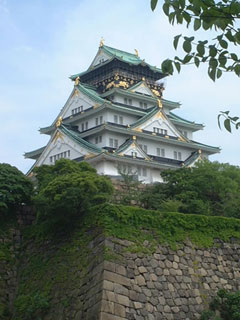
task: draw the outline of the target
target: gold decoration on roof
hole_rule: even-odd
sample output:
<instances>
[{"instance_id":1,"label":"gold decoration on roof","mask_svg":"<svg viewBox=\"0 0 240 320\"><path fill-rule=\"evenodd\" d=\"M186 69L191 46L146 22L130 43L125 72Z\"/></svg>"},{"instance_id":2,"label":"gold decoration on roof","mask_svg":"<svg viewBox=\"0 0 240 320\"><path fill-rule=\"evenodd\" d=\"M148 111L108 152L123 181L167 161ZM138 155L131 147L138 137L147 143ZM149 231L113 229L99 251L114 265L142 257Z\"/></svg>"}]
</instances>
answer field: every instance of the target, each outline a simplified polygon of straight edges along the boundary
<instances>
[{"instance_id":1,"label":"gold decoration on roof","mask_svg":"<svg viewBox=\"0 0 240 320\"><path fill-rule=\"evenodd\" d=\"M138 58L139 56L139 51L137 49L133 49L135 50L135 54Z\"/></svg>"},{"instance_id":2,"label":"gold decoration on roof","mask_svg":"<svg viewBox=\"0 0 240 320\"><path fill-rule=\"evenodd\" d=\"M180 141L185 142L187 140L183 138L184 137L179 136L178 139Z\"/></svg>"},{"instance_id":3,"label":"gold decoration on roof","mask_svg":"<svg viewBox=\"0 0 240 320\"><path fill-rule=\"evenodd\" d=\"M142 81L145 81L145 77L142 77Z\"/></svg>"},{"instance_id":4,"label":"gold decoration on roof","mask_svg":"<svg viewBox=\"0 0 240 320\"><path fill-rule=\"evenodd\" d=\"M114 78L115 80L119 80L119 74L117 73L115 73Z\"/></svg>"},{"instance_id":5,"label":"gold decoration on roof","mask_svg":"<svg viewBox=\"0 0 240 320\"><path fill-rule=\"evenodd\" d=\"M104 44L104 38L102 36L100 42L99 47L102 47Z\"/></svg>"},{"instance_id":6,"label":"gold decoration on roof","mask_svg":"<svg viewBox=\"0 0 240 320\"><path fill-rule=\"evenodd\" d=\"M63 141L64 140L63 137L62 133L58 131L55 136L53 140L54 145L59 138Z\"/></svg>"},{"instance_id":7,"label":"gold decoration on roof","mask_svg":"<svg viewBox=\"0 0 240 320\"><path fill-rule=\"evenodd\" d=\"M120 81L118 85L116 85L117 88L117 86L121 87L125 88L125 89L129 87L129 84L125 81Z\"/></svg>"},{"instance_id":8,"label":"gold decoration on roof","mask_svg":"<svg viewBox=\"0 0 240 320\"><path fill-rule=\"evenodd\" d=\"M62 123L62 117L61 116L57 119L56 123L56 127L60 127Z\"/></svg>"},{"instance_id":9,"label":"gold decoration on roof","mask_svg":"<svg viewBox=\"0 0 240 320\"><path fill-rule=\"evenodd\" d=\"M162 104L160 99L158 99L158 107L161 108L162 108Z\"/></svg>"},{"instance_id":10,"label":"gold decoration on roof","mask_svg":"<svg viewBox=\"0 0 240 320\"><path fill-rule=\"evenodd\" d=\"M198 152L200 154L203 152L199 149Z\"/></svg>"},{"instance_id":11,"label":"gold decoration on roof","mask_svg":"<svg viewBox=\"0 0 240 320\"><path fill-rule=\"evenodd\" d=\"M89 159L95 157L95 154L91 153L89 153L85 155L84 158L85 159Z\"/></svg>"},{"instance_id":12,"label":"gold decoration on roof","mask_svg":"<svg viewBox=\"0 0 240 320\"><path fill-rule=\"evenodd\" d=\"M167 135L165 135L165 138L169 139L169 136Z\"/></svg>"},{"instance_id":13,"label":"gold decoration on roof","mask_svg":"<svg viewBox=\"0 0 240 320\"><path fill-rule=\"evenodd\" d=\"M142 129L139 127L135 128L133 130L138 132L142 132Z\"/></svg>"},{"instance_id":14,"label":"gold decoration on roof","mask_svg":"<svg viewBox=\"0 0 240 320\"><path fill-rule=\"evenodd\" d=\"M158 91L154 89L150 90L154 93L153 94L160 97L161 96L159 92L160 91Z\"/></svg>"},{"instance_id":15,"label":"gold decoration on roof","mask_svg":"<svg viewBox=\"0 0 240 320\"><path fill-rule=\"evenodd\" d=\"M75 80L75 84L73 85L78 86L80 82L80 77L78 76Z\"/></svg>"},{"instance_id":16,"label":"gold decoration on roof","mask_svg":"<svg viewBox=\"0 0 240 320\"><path fill-rule=\"evenodd\" d=\"M73 94L73 98L74 96L78 96L79 95L79 91L76 89L75 89Z\"/></svg>"},{"instance_id":17,"label":"gold decoration on roof","mask_svg":"<svg viewBox=\"0 0 240 320\"><path fill-rule=\"evenodd\" d=\"M131 138L134 140L136 140L136 136L135 135Z\"/></svg>"}]
</instances>

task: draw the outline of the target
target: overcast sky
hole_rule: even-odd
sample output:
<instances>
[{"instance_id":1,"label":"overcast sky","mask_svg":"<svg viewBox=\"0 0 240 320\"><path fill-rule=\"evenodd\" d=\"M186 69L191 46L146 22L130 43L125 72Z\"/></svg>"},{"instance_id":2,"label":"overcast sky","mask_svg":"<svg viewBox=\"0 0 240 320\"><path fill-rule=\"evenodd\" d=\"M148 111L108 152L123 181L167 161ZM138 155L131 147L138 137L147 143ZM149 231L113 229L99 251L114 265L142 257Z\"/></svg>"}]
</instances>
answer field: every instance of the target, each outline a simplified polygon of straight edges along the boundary
<instances>
[{"instance_id":1,"label":"overcast sky","mask_svg":"<svg viewBox=\"0 0 240 320\"><path fill-rule=\"evenodd\" d=\"M119 1L109 0L20 0L0 0L0 115L1 119L0 132L0 162L7 162L26 172L34 162L23 158L23 153L44 146L50 137L39 134L39 128L50 125L66 101L74 84L67 78L72 74L86 70L96 54L102 36L105 40L105 44L117 48L134 53L134 48L138 49L140 57L153 65L160 66L163 59L175 57L176 53L172 45L173 36L180 33L190 35L191 31L179 26L171 27L159 8L156 12L152 13L150 7L150 0L123 0ZM214 155L210 159L240 165L240 153L239 146L240 130L230 134L225 131L220 131L217 124L217 115L220 110L231 110L233 115L240 115L239 106L239 98L240 80L232 74L225 75L215 83L208 78L205 67L198 69L187 65L180 74L167 78L164 98L182 103L181 109L175 110L177 114L189 120L205 124L205 129L195 134L194 139L200 142L215 146L219 146L223 149L220 154Z\"/></svg>"}]
</instances>

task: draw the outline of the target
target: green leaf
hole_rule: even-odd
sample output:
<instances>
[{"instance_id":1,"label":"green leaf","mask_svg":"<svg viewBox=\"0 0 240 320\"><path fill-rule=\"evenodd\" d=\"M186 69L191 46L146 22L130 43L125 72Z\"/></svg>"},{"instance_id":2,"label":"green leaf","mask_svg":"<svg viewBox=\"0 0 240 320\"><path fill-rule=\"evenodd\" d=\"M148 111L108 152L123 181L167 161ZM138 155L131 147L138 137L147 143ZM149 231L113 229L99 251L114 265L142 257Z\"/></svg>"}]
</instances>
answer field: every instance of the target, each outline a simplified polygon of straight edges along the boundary
<instances>
[{"instance_id":1,"label":"green leaf","mask_svg":"<svg viewBox=\"0 0 240 320\"><path fill-rule=\"evenodd\" d=\"M233 59L234 61L238 61L240 59L238 57L235 53L231 53L230 55L232 60Z\"/></svg>"},{"instance_id":2,"label":"green leaf","mask_svg":"<svg viewBox=\"0 0 240 320\"><path fill-rule=\"evenodd\" d=\"M209 68L208 70L208 74L210 78L214 81L215 81L216 77L216 68Z\"/></svg>"},{"instance_id":3,"label":"green leaf","mask_svg":"<svg viewBox=\"0 0 240 320\"><path fill-rule=\"evenodd\" d=\"M187 54L184 58L183 60L183 64L187 64L189 61L190 63L190 61L193 57L193 55L191 55Z\"/></svg>"},{"instance_id":4,"label":"green leaf","mask_svg":"<svg viewBox=\"0 0 240 320\"><path fill-rule=\"evenodd\" d=\"M183 48L185 52L189 53L191 51L192 47L191 42L186 40L185 40L183 44Z\"/></svg>"},{"instance_id":5,"label":"green leaf","mask_svg":"<svg viewBox=\"0 0 240 320\"><path fill-rule=\"evenodd\" d=\"M178 72L179 73L180 73L181 67L180 63L178 62L174 62L176 68Z\"/></svg>"},{"instance_id":6,"label":"green leaf","mask_svg":"<svg viewBox=\"0 0 240 320\"><path fill-rule=\"evenodd\" d=\"M157 5L158 1L159 0L151 0L151 7L152 11L154 11Z\"/></svg>"},{"instance_id":7,"label":"green leaf","mask_svg":"<svg viewBox=\"0 0 240 320\"><path fill-rule=\"evenodd\" d=\"M237 76L240 76L240 64L238 64L234 67L234 71Z\"/></svg>"},{"instance_id":8,"label":"green leaf","mask_svg":"<svg viewBox=\"0 0 240 320\"><path fill-rule=\"evenodd\" d=\"M205 53L205 48L203 43L199 43L197 46L197 51L199 56L202 57L203 57L203 56Z\"/></svg>"},{"instance_id":9,"label":"green leaf","mask_svg":"<svg viewBox=\"0 0 240 320\"><path fill-rule=\"evenodd\" d=\"M209 48L209 54L211 57L215 57L217 54L217 50L215 46L216 45L210 45Z\"/></svg>"},{"instance_id":10,"label":"green leaf","mask_svg":"<svg viewBox=\"0 0 240 320\"><path fill-rule=\"evenodd\" d=\"M165 2L163 5L163 10L166 16L169 16L169 4Z\"/></svg>"},{"instance_id":11,"label":"green leaf","mask_svg":"<svg viewBox=\"0 0 240 320\"><path fill-rule=\"evenodd\" d=\"M216 76L218 80L222 75L222 73L221 69L217 69L217 75Z\"/></svg>"},{"instance_id":12,"label":"green leaf","mask_svg":"<svg viewBox=\"0 0 240 320\"><path fill-rule=\"evenodd\" d=\"M201 20L199 19L195 19L194 22L194 28L193 26L195 32L196 31L201 27Z\"/></svg>"},{"instance_id":13,"label":"green leaf","mask_svg":"<svg viewBox=\"0 0 240 320\"><path fill-rule=\"evenodd\" d=\"M197 68L198 66L199 68L200 62L199 57L198 59L195 55L194 60L194 62Z\"/></svg>"},{"instance_id":14,"label":"green leaf","mask_svg":"<svg viewBox=\"0 0 240 320\"><path fill-rule=\"evenodd\" d=\"M179 40L181 36L181 34L174 37L173 45L176 51L178 44Z\"/></svg>"},{"instance_id":15,"label":"green leaf","mask_svg":"<svg viewBox=\"0 0 240 320\"><path fill-rule=\"evenodd\" d=\"M224 125L225 129L231 133L231 127L230 118L229 120L228 118L224 120Z\"/></svg>"},{"instance_id":16,"label":"green leaf","mask_svg":"<svg viewBox=\"0 0 240 320\"><path fill-rule=\"evenodd\" d=\"M172 74L173 73L173 69L172 60L168 59L166 61L165 59L162 63L161 68L164 73Z\"/></svg>"},{"instance_id":17,"label":"green leaf","mask_svg":"<svg viewBox=\"0 0 240 320\"><path fill-rule=\"evenodd\" d=\"M211 68L216 68L218 66L218 62L217 59L213 58L212 57L209 61L209 64Z\"/></svg>"},{"instance_id":18,"label":"green leaf","mask_svg":"<svg viewBox=\"0 0 240 320\"><path fill-rule=\"evenodd\" d=\"M228 43L224 40L220 40L219 43L222 48L227 49L228 47Z\"/></svg>"}]
</instances>

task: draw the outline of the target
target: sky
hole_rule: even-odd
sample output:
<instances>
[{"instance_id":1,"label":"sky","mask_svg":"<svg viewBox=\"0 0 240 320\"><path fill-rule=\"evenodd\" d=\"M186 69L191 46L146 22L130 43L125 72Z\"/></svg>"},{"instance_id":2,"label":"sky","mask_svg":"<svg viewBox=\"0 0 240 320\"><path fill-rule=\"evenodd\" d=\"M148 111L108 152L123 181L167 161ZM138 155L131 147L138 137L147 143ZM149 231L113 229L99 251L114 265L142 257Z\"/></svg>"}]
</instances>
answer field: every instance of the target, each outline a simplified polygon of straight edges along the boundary
<instances>
[{"instance_id":1,"label":"sky","mask_svg":"<svg viewBox=\"0 0 240 320\"><path fill-rule=\"evenodd\" d=\"M15 166L25 174L35 161L24 158L23 154L43 146L48 142L49 136L40 134L38 130L51 124L65 103L73 87L73 83L68 76L87 70L97 51L101 37L105 39L105 44L122 50L134 53L135 47L139 52L140 57L150 64L160 67L162 61L182 53L175 51L172 44L174 36L181 33L187 36L193 35L193 30L188 30L181 26L170 26L166 18L161 11L161 0L156 11L152 12L150 8L150 0L123 0L119 1L107 0L20 0L0 0L0 115L1 119L0 132L0 163L4 162ZM233 74L226 74L215 83L207 77L206 65L198 69L193 66L185 66L180 73L167 78L165 84L164 99L181 102L181 109L174 110L176 114L189 120L204 124L206 128L194 134L194 140L214 146L222 147L221 153L214 155L209 159L240 166L240 150L239 146L240 130L229 133L225 130L220 130L217 123L217 116L220 111L231 110L232 115L240 115L239 106L239 98L240 80ZM211 33L195 33L199 38L214 37Z\"/></svg>"}]
</instances>

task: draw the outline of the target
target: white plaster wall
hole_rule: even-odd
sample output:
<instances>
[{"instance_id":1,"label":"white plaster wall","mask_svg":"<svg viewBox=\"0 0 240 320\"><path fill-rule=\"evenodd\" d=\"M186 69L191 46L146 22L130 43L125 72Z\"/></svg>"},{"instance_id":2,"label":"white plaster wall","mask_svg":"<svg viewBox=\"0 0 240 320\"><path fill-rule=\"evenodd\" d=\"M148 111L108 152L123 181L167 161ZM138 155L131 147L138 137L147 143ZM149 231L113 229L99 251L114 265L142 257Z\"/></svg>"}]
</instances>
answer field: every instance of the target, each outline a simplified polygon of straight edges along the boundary
<instances>
[{"instance_id":1,"label":"white plaster wall","mask_svg":"<svg viewBox=\"0 0 240 320\"><path fill-rule=\"evenodd\" d=\"M140 107L140 102L147 103L147 107L149 108L154 106L157 104L145 100L144 97L139 96L139 98L132 97L118 94L114 94L114 100L112 101L117 102L123 104L125 104L124 98L131 99L132 101L132 106L137 107L141 109L145 109Z\"/></svg>"},{"instance_id":2,"label":"white plaster wall","mask_svg":"<svg viewBox=\"0 0 240 320\"><path fill-rule=\"evenodd\" d=\"M37 163L38 166L44 164L49 165L54 164L54 162L50 163L50 156L53 156L69 150L70 150L70 158L66 157L71 160L82 156L83 156L88 153L88 152L76 143L75 143L67 137L64 136L62 139L58 138L57 142L53 142L48 146L40 157L38 164Z\"/></svg>"},{"instance_id":3,"label":"white plaster wall","mask_svg":"<svg viewBox=\"0 0 240 320\"><path fill-rule=\"evenodd\" d=\"M193 132L191 130L187 129L184 128L184 127L176 125L176 128L183 134L184 131L188 132L187 133L187 138L191 140L193 139Z\"/></svg>"},{"instance_id":4,"label":"white plaster wall","mask_svg":"<svg viewBox=\"0 0 240 320\"><path fill-rule=\"evenodd\" d=\"M61 116L64 118L71 116L72 116L72 110L79 107L83 106L83 111L84 111L96 104L96 102L88 97L84 94L80 92L79 93L78 95L74 95L67 103L64 107L64 108L63 112Z\"/></svg>"},{"instance_id":5,"label":"white plaster wall","mask_svg":"<svg viewBox=\"0 0 240 320\"><path fill-rule=\"evenodd\" d=\"M178 137L177 136L176 134L166 122L167 121L161 120L163 119L159 119L157 120L156 120L150 123L145 127L143 129L148 131L153 132L153 128L156 127L158 128L167 130L167 135Z\"/></svg>"},{"instance_id":6,"label":"white plaster wall","mask_svg":"<svg viewBox=\"0 0 240 320\"><path fill-rule=\"evenodd\" d=\"M115 123L114 122L114 115L121 116L123 117L123 125L128 125L129 123L129 125L135 122L140 118L137 116L126 114L122 112L115 111L109 110L108 112L107 121Z\"/></svg>"},{"instance_id":7,"label":"white plaster wall","mask_svg":"<svg viewBox=\"0 0 240 320\"><path fill-rule=\"evenodd\" d=\"M98 126L100 123L100 116L104 117L102 121L103 123L108 121L108 112L104 110L101 111L96 113L97 114L87 116L83 119L81 119L74 123L74 125L78 126L78 129L81 133L82 129L82 123L84 123L84 126L86 122L88 122L88 129L96 127L96 118L98 118Z\"/></svg>"},{"instance_id":8,"label":"white plaster wall","mask_svg":"<svg viewBox=\"0 0 240 320\"><path fill-rule=\"evenodd\" d=\"M189 157L192 151L186 148L170 145L166 144L168 143L163 143L149 140L145 139L138 138L137 141L138 144L147 145L148 152L146 152L150 155L156 155L157 157L157 148L164 148L165 150L165 157L167 158L174 159L174 151L181 152L182 154L182 160L184 160Z\"/></svg>"}]
</instances>

